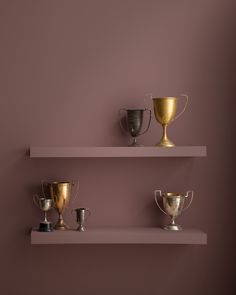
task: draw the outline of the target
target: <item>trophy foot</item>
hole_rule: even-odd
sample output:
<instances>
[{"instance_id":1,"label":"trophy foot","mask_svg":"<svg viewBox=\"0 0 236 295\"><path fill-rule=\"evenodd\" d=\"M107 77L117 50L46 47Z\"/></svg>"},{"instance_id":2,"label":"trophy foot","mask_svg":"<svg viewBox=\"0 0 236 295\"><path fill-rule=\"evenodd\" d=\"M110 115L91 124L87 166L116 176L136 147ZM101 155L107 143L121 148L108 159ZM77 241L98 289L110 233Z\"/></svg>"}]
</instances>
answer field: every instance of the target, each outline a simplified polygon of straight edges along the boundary
<instances>
[{"instance_id":1,"label":"trophy foot","mask_svg":"<svg viewBox=\"0 0 236 295\"><path fill-rule=\"evenodd\" d=\"M165 226L164 225L164 230L171 230L175 231L182 230L182 227L180 225L176 224L170 224Z\"/></svg>"},{"instance_id":2,"label":"trophy foot","mask_svg":"<svg viewBox=\"0 0 236 295\"><path fill-rule=\"evenodd\" d=\"M168 139L163 139L165 140L161 140L158 144L155 145L158 147L173 147L176 145Z\"/></svg>"},{"instance_id":3,"label":"trophy foot","mask_svg":"<svg viewBox=\"0 0 236 295\"><path fill-rule=\"evenodd\" d=\"M84 232L85 230L86 229L82 226L79 226L77 229L77 231Z\"/></svg>"},{"instance_id":4,"label":"trophy foot","mask_svg":"<svg viewBox=\"0 0 236 295\"><path fill-rule=\"evenodd\" d=\"M53 231L53 227L51 222L41 222L39 225L38 231L43 232L49 232Z\"/></svg>"},{"instance_id":5,"label":"trophy foot","mask_svg":"<svg viewBox=\"0 0 236 295\"><path fill-rule=\"evenodd\" d=\"M135 137L132 138L132 143L129 145L127 146L132 147L140 147L144 145L138 143L137 140L137 138Z\"/></svg>"},{"instance_id":6,"label":"trophy foot","mask_svg":"<svg viewBox=\"0 0 236 295\"><path fill-rule=\"evenodd\" d=\"M142 147L144 145L137 143L133 143L128 146L130 147Z\"/></svg>"},{"instance_id":7,"label":"trophy foot","mask_svg":"<svg viewBox=\"0 0 236 295\"><path fill-rule=\"evenodd\" d=\"M70 229L69 226L67 226L65 222L63 220L59 220L54 227L55 230L69 230Z\"/></svg>"}]
</instances>

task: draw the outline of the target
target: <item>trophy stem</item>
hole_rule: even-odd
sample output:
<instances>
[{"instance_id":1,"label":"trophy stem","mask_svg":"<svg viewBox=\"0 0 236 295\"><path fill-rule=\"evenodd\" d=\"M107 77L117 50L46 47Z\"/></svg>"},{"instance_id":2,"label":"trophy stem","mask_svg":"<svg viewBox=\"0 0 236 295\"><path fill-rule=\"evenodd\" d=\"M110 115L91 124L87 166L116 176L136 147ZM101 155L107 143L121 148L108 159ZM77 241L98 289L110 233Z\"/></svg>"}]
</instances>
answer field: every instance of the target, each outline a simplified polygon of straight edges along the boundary
<instances>
[{"instance_id":1,"label":"trophy stem","mask_svg":"<svg viewBox=\"0 0 236 295\"><path fill-rule=\"evenodd\" d=\"M135 137L133 137L133 141L132 145L136 145L137 143L137 138Z\"/></svg>"},{"instance_id":2,"label":"trophy stem","mask_svg":"<svg viewBox=\"0 0 236 295\"><path fill-rule=\"evenodd\" d=\"M168 139L167 132L167 128L168 124L162 124L163 130L163 134L161 140L157 145L157 146L164 147L172 147L176 145Z\"/></svg>"},{"instance_id":3,"label":"trophy stem","mask_svg":"<svg viewBox=\"0 0 236 295\"><path fill-rule=\"evenodd\" d=\"M137 142L137 137L132 137L132 143L128 146L133 147L138 147L143 146Z\"/></svg>"},{"instance_id":4,"label":"trophy stem","mask_svg":"<svg viewBox=\"0 0 236 295\"><path fill-rule=\"evenodd\" d=\"M55 226L53 227L57 230L68 230L69 228L64 221L61 213L59 213L59 218Z\"/></svg>"},{"instance_id":5,"label":"trophy stem","mask_svg":"<svg viewBox=\"0 0 236 295\"><path fill-rule=\"evenodd\" d=\"M179 225L175 223L174 217L172 217L170 224L167 225L163 228L166 230L173 230L175 231L182 230L182 227Z\"/></svg>"},{"instance_id":6,"label":"trophy stem","mask_svg":"<svg viewBox=\"0 0 236 295\"><path fill-rule=\"evenodd\" d=\"M44 212L44 222L48 222L47 218L47 214L45 210Z\"/></svg>"},{"instance_id":7,"label":"trophy stem","mask_svg":"<svg viewBox=\"0 0 236 295\"><path fill-rule=\"evenodd\" d=\"M173 217L170 224L172 225L176 225L175 222L174 218Z\"/></svg>"}]
</instances>

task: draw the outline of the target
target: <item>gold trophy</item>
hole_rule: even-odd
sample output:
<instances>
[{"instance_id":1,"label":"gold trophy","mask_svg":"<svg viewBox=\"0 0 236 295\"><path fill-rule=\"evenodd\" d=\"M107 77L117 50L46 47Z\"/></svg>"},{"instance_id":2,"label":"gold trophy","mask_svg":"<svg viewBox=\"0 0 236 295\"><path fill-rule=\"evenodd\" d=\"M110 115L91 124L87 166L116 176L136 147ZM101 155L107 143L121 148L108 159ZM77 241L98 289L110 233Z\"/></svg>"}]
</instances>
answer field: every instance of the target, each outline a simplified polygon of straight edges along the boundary
<instances>
[{"instance_id":1,"label":"gold trophy","mask_svg":"<svg viewBox=\"0 0 236 295\"><path fill-rule=\"evenodd\" d=\"M165 231L166 230L182 230L182 226L175 223L175 218L180 215L183 211L187 210L191 204L193 199L193 191L189 191L188 190L186 194L179 193L175 193L167 192L165 193L160 190L155 190L154 193L155 197L155 201L160 210L165 214L171 217L171 220L170 224L164 226ZM190 196L190 200L188 205L184 208L185 199ZM158 200L158 196L160 198L161 196L162 200L162 205L161 207Z\"/></svg>"},{"instance_id":2,"label":"gold trophy","mask_svg":"<svg viewBox=\"0 0 236 295\"><path fill-rule=\"evenodd\" d=\"M50 195L53 200L54 204L54 207L58 213L59 217L58 221L54 227L57 230L65 230L69 229L69 228L64 221L62 215L68 204L70 200L71 196L72 187L74 184L70 182L66 181L61 181L63 182L54 182L48 183ZM76 191L75 196L78 195ZM78 185L77 188L78 190Z\"/></svg>"},{"instance_id":3,"label":"gold trophy","mask_svg":"<svg viewBox=\"0 0 236 295\"><path fill-rule=\"evenodd\" d=\"M158 97L152 98L154 107L154 111L156 119L162 126L163 128L163 133L162 137L160 141L156 146L163 147L172 147L176 145L168 139L167 134L167 127L171 122L175 120L183 114L186 108L188 101L188 96L183 94L177 97ZM186 98L186 101L183 109L176 117L176 113L178 101L180 97L182 97Z\"/></svg>"}]
</instances>

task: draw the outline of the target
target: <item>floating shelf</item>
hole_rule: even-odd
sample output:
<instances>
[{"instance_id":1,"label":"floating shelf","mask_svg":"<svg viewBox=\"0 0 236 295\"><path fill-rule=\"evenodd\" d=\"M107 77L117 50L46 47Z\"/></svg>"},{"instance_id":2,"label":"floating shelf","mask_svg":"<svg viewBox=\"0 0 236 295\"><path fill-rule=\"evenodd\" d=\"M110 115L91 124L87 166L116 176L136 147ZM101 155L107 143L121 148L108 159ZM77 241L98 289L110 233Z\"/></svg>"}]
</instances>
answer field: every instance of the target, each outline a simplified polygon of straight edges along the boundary
<instances>
[{"instance_id":1,"label":"floating shelf","mask_svg":"<svg viewBox=\"0 0 236 295\"><path fill-rule=\"evenodd\" d=\"M30 157L33 158L91 158L97 158L101 157L105 158L114 157L204 157L207 155L206 146L180 146L168 148L148 146L142 147L43 147L32 146L30 149Z\"/></svg>"},{"instance_id":2,"label":"floating shelf","mask_svg":"<svg viewBox=\"0 0 236 295\"><path fill-rule=\"evenodd\" d=\"M160 228L101 228L93 229L89 228L84 232L80 232L73 230L66 231L40 232L33 230L31 232L31 244L182 244L207 245L207 235L202 231L194 229L185 229L181 231L170 231L164 230Z\"/></svg>"}]
</instances>

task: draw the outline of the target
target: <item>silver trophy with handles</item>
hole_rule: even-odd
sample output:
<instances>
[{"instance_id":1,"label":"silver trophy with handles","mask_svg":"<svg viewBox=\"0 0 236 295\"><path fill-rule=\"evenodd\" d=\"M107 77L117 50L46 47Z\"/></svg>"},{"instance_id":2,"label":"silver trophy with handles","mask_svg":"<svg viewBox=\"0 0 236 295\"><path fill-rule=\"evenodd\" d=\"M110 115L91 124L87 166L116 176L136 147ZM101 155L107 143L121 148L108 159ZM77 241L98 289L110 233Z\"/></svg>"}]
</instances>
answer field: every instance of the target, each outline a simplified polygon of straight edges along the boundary
<instances>
[{"instance_id":1,"label":"silver trophy with handles","mask_svg":"<svg viewBox=\"0 0 236 295\"><path fill-rule=\"evenodd\" d=\"M35 195L33 198L34 203L40 210L44 212L44 220L39 223L38 231L45 232L51 232L53 229L52 223L47 219L47 212L53 208L53 200L49 198L46 198Z\"/></svg>"},{"instance_id":2,"label":"silver trophy with handles","mask_svg":"<svg viewBox=\"0 0 236 295\"><path fill-rule=\"evenodd\" d=\"M182 226L178 224L175 223L175 219L183 212L188 209L192 202L193 198L193 191L188 191L184 193L162 192L161 190L155 190L154 193L155 197L155 201L160 210L171 218L171 222L167 225L163 226L165 230L182 230ZM186 198L187 199L189 199L189 204L185 207L184 207ZM160 200L162 201L162 205L160 205Z\"/></svg>"}]
</instances>

